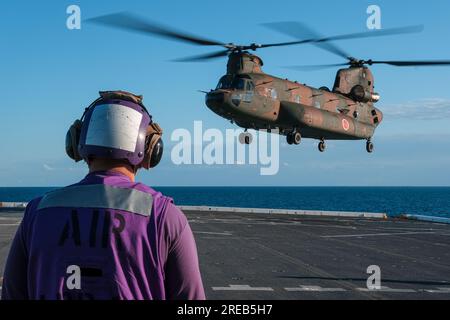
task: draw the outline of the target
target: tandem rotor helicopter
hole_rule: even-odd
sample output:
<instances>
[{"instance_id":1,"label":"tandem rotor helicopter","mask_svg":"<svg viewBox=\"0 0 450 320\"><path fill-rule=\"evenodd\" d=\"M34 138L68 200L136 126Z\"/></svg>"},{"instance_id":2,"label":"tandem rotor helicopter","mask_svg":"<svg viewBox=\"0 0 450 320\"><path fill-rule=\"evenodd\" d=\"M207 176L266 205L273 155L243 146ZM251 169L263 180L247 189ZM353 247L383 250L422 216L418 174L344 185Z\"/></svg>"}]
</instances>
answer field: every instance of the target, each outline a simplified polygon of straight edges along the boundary
<instances>
[{"instance_id":1,"label":"tandem rotor helicopter","mask_svg":"<svg viewBox=\"0 0 450 320\"><path fill-rule=\"evenodd\" d=\"M205 101L208 108L218 115L245 129L240 138L241 143L250 144L253 138L247 129L272 131L277 128L280 135L285 135L288 143L298 145L303 138L319 139L318 150L323 153L326 148L325 140L365 140L367 152L372 153L374 149L372 141L375 131L383 119L383 112L374 106L381 98L374 90L374 76L368 67L377 64L384 64L398 67L450 65L450 60L430 61L390 61L362 60L354 58L336 45L332 41L385 36L421 32L424 26L413 26L364 32L328 37L322 36L303 24L296 22L286 22L266 24L267 27L295 38L296 41L266 44L239 45L217 41L195 36L159 25L129 13L117 13L89 19L89 22L145 34L153 35L203 46L222 46L222 50L206 54L175 60L183 62L204 61L228 56L227 71L220 79L216 88L206 93ZM331 90L326 87L316 88L270 75L262 71L263 62L261 58L249 52L264 48L306 44L312 44L345 59L345 63L326 65L292 67L299 70L345 66L338 70Z\"/></svg>"}]
</instances>

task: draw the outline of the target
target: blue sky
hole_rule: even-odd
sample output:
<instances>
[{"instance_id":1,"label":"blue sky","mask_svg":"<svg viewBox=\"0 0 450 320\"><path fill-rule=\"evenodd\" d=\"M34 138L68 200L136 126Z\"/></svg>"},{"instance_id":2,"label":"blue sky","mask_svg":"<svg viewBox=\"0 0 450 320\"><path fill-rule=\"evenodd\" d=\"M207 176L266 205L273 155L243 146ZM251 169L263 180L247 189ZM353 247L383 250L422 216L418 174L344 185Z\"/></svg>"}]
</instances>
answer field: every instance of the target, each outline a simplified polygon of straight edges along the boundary
<instances>
[{"instance_id":1,"label":"blue sky","mask_svg":"<svg viewBox=\"0 0 450 320\"><path fill-rule=\"evenodd\" d=\"M382 27L386 28L424 23L425 31L420 34L338 42L356 57L379 59L450 59L450 43L447 39L450 31L450 2L436 0L432 3L411 1L345 1L345 5L335 1L223 1L46 1L32 2L19 0L2 5L0 24L2 47L0 54L0 72L2 79L2 97L0 107L0 186L57 186L72 183L85 175L86 169L82 163L74 164L64 154L64 139L68 126L81 115L83 108L95 99L99 90L122 89L142 94L152 114L165 130L166 153L161 165L152 171L140 173L139 180L154 185L186 186L197 185L336 185L379 186L450 185L450 68L398 68L379 66L373 68L376 88L383 98L377 105L386 115L374 138L376 150L371 156L366 153L363 142L330 142L326 153L318 154L315 140L305 140L299 147L287 146L281 138L280 171L276 176L259 176L259 166L174 166L170 160L170 133L177 128L192 129L194 120L202 120L204 127L224 130L233 126L206 109L203 95L196 90L210 90L225 72L226 59L203 63L173 63L171 59L208 52L209 49L82 23L82 30L67 30L66 25L66 8L73 3L80 6L83 19L120 11L131 11L181 30L228 42L243 43L288 41L292 39L262 27L261 23L281 21L303 21L327 35L366 31L366 9L371 3L381 6ZM336 63L341 60L310 45L284 48L272 48L257 52L265 61L264 72L296 80L313 86L332 85L336 70L330 69L314 72L302 72L284 69L284 65Z\"/></svg>"}]
</instances>

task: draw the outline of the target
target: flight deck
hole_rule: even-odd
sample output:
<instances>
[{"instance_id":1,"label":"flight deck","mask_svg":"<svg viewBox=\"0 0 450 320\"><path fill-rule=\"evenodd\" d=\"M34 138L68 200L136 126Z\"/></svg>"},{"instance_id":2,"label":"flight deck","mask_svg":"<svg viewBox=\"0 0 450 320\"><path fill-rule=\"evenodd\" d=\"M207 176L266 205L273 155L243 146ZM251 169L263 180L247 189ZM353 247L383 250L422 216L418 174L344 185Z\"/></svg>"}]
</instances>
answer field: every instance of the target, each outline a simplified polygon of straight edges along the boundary
<instances>
[{"instance_id":1,"label":"flight deck","mask_svg":"<svg viewBox=\"0 0 450 320\"><path fill-rule=\"evenodd\" d=\"M347 214L335 215L328 213L317 214L285 213L267 210L245 210L184 207L184 211L188 218L195 235L204 285L208 299L353 299L450 299L450 225L437 223L390 218L386 218L382 215ZM22 212L18 209L9 211L3 207L0 212L0 271L2 275L11 240L20 221ZM381 288L373 290L367 288L367 267L377 265L381 272Z\"/></svg>"}]
</instances>

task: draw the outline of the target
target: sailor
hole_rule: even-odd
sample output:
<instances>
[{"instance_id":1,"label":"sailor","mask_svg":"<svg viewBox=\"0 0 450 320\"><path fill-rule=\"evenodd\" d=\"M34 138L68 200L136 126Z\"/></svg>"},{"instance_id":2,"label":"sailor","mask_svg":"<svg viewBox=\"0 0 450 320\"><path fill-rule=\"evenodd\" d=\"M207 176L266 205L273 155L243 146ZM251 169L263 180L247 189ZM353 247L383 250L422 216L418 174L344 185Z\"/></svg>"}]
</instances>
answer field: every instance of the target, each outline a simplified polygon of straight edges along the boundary
<instances>
[{"instance_id":1,"label":"sailor","mask_svg":"<svg viewBox=\"0 0 450 320\"><path fill-rule=\"evenodd\" d=\"M81 119L75 121L68 131L66 138L66 151L69 157L76 161L84 160L89 168L89 174L81 181L70 186L50 192L29 202L12 244L5 269L2 294L2 299L190 299L200 300L205 298L194 237L185 215L175 206L172 199L135 180L137 170L154 168L160 161L163 152L162 131L142 103L142 97L123 91L100 92L100 97L86 109Z\"/></svg>"}]
</instances>

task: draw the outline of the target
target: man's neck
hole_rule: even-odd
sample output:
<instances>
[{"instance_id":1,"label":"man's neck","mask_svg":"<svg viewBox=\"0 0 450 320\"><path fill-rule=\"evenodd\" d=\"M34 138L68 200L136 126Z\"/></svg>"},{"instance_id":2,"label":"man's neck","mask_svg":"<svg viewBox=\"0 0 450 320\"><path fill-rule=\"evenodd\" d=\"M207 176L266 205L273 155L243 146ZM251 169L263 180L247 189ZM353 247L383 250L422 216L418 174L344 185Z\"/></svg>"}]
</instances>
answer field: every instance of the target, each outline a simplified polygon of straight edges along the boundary
<instances>
[{"instance_id":1,"label":"man's neck","mask_svg":"<svg viewBox=\"0 0 450 320\"><path fill-rule=\"evenodd\" d=\"M103 171L113 171L126 175L133 183L135 180L135 174L131 167L132 166L122 165L117 165L109 163L104 161L100 161L96 159L90 163L89 164L89 171L90 173L94 172Z\"/></svg>"}]
</instances>

